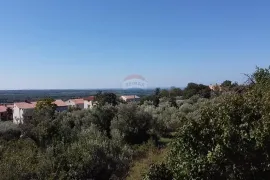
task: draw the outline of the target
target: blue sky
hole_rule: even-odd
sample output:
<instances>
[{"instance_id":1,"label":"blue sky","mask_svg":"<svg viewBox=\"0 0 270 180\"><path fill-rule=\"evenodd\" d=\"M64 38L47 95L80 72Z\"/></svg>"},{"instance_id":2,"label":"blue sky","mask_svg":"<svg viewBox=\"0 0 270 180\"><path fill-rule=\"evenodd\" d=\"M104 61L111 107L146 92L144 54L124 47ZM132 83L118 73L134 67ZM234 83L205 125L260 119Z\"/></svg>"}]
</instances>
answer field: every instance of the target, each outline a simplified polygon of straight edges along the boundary
<instances>
[{"instance_id":1,"label":"blue sky","mask_svg":"<svg viewBox=\"0 0 270 180\"><path fill-rule=\"evenodd\" d=\"M270 4L269 0L262 1L234 0L219 1L215 0L193 0L187 1L171 0L58 0L0 0L0 74L1 80L0 89L18 89L101 88L118 88L125 77L131 74L139 74L145 77L151 87L168 87L173 86L184 87L189 81L208 84L219 82L228 79L241 82L245 79L242 73L250 73L254 70L256 65L263 67L270 65Z\"/></svg>"}]
</instances>

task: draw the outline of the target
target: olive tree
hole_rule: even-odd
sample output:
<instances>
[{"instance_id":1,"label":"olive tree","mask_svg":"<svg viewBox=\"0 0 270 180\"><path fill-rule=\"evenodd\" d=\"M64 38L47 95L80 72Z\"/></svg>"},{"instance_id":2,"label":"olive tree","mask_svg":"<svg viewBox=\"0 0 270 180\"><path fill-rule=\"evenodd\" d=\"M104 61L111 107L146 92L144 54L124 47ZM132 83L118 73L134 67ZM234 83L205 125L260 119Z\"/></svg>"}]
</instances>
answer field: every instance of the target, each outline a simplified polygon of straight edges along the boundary
<instances>
[{"instance_id":1,"label":"olive tree","mask_svg":"<svg viewBox=\"0 0 270 180\"><path fill-rule=\"evenodd\" d=\"M258 69L255 73L256 81L249 89L248 91L242 94L236 93L225 95L215 99L213 103L209 103L201 108L199 116L189 117L179 131L178 136L173 144L169 159L170 166L176 179L243 179L270 179L270 100L270 90L269 75L267 70Z\"/></svg>"}]
</instances>

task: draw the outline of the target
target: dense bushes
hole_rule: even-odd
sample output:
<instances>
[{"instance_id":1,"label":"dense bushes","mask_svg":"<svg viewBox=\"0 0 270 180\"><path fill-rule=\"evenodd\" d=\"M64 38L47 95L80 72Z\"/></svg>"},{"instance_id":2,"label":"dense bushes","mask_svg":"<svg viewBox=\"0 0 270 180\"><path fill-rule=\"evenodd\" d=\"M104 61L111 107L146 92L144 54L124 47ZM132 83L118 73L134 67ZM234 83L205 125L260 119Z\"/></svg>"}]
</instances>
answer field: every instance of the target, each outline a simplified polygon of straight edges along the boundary
<instances>
[{"instance_id":1,"label":"dense bushes","mask_svg":"<svg viewBox=\"0 0 270 180\"><path fill-rule=\"evenodd\" d=\"M78 141L74 142L69 146L64 154L62 159L66 162L62 164L60 172L61 176L60 179L109 179L113 176L119 178L123 176L127 170L131 159L132 151L127 147L129 146L124 146L120 143L109 139L94 127L91 127L82 131L79 136Z\"/></svg>"},{"instance_id":2,"label":"dense bushes","mask_svg":"<svg viewBox=\"0 0 270 180\"><path fill-rule=\"evenodd\" d=\"M167 168L165 164L161 163L163 164L154 165L156 164L151 165L148 173L145 175L144 180L172 180L173 178L173 173Z\"/></svg>"},{"instance_id":3,"label":"dense bushes","mask_svg":"<svg viewBox=\"0 0 270 180\"><path fill-rule=\"evenodd\" d=\"M175 179L254 179L269 179L270 177L270 125L270 82L269 74L263 73L255 79L256 84L252 85L246 94L231 94L222 96L214 100L214 103L209 103L200 110L200 116L190 117L178 132L178 137L173 144L169 160L171 169L174 173ZM258 72L264 72L261 68Z\"/></svg>"},{"instance_id":4,"label":"dense bushes","mask_svg":"<svg viewBox=\"0 0 270 180\"><path fill-rule=\"evenodd\" d=\"M1 138L7 141L14 139L18 139L20 137L21 133L21 131L16 124L14 124L10 121L3 121L5 122L0 122L0 137L3 137Z\"/></svg>"},{"instance_id":5,"label":"dense bushes","mask_svg":"<svg viewBox=\"0 0 270 180\"><path fill-rule=\"evenodd\" d=\"M124 142L128 143L129 144L140 144L148 140L151 136L151 131L150 133L151 128L153 125L153 120L152 115L138 108L139 107L135 104L130 103L130 104L125 105L123 104L118 106L118 112L115 118L113 119L111 127L112 129L112 134L113 138L123 138Z\"/></svg>"}]
</instances>

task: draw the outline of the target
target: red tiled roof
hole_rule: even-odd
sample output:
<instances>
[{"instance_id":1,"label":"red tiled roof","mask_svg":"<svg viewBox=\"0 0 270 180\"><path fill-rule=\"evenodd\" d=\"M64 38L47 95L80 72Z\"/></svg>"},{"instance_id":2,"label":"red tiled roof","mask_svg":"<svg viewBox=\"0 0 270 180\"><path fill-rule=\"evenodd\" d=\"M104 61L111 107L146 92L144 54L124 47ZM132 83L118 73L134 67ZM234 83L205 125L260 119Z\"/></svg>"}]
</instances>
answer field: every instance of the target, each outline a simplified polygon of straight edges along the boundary
<instances>
[{"instance_id":1,"label":"red tiled roof","mask_svg":"<svg viewBox=\"0 0 270 180\"><path fill-rule=\"evenodd\" d=\"M38 102L18 102L13 104L16 105L18 108L23 109L34 109L36 107L36 103Z\"/></svg>"},{"instance_id":2,"label":"red tiled roof","mask_svg":"<svg viewBox=\"0 0 270 180\"><path fill-rule=\"evenodd\" d=\"M8 107L2 106L0 106L0 113L6 112L7 108Z\"/></svg>"},{"instance_id":3,"label":"red tiled roof","mask_svg":"<svg viewBox=\"0 0 270 180\"><path fill-rule=\"evenodd\" d=\"M89 101L94 101L95 97L94 96L90 96L83 99Z\"/></svg>"},{"instance_id":4,"label":"red tiled roof","mask_svg":"<svg viewBox=\"0 0 270 180\"><path fill-rule=\"evenodd\" d=\"M76 104L84 104L84 99L71 99L71 101L72 101Z\"/></svg>"},{"instance_id":5,"label":"red tiled roof","mask_svg":"<svg viewBox=\"0 0 270 180\"><path fill-rule=\"evenodd\" d=\"M8 105L5 107L13 109L14 105L10 104L11 105Z\"/></svg>"},{"instance_id":6,"label":"red tiled roof","mask_svg":"<svg viewBox=\"0 0 270 180\"><path fill-rule=\"evenodd\" d=\"M23 109L34 109L36 106L37 102L18 102L13 104L16 105L18 108ZM61 100L55 100L54 103L55 104L58 106L68 106Z\"/></svg>"},{"instance_id":7,"label":"red tiled roof","mask_svg":"<svg viewBox=\"0 0 270 180\"><path fill-rule=\"evenodd\" d=\"M55 104L58 106L67 106L65 102L59 99L60 100L55 100L54 103Z\"/></svg>"}]
</instances>

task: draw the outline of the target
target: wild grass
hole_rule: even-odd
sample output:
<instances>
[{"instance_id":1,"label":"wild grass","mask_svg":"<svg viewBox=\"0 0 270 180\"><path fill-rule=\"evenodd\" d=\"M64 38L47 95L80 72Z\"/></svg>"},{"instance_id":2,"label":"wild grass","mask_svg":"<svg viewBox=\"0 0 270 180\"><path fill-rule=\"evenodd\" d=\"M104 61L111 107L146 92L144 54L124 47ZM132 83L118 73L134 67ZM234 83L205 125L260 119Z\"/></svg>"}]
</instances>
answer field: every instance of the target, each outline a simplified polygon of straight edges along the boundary
<instances>
[{"instance_id":1,"label":"wild grass","mask_svg":"<svg viewBox=\"0 0 270 180\"><path fill-rule=\"evenodd\" d=\"M131 168L128 175L127 180L138 180L143 179L143 176L147 173L149 169L152 164L158 164L162 162L165 162L167 154L168 154L169 150L169 143L170 143L172 139L166 138L161 138L160 141L160 143L164 145L164 146L161 147L163 148L157 147L153 144L151 142L140 146L139 148L138 146L138 151L139 151L141 156L140 156L134 160Z\"/></svg>"}]
</instances>

